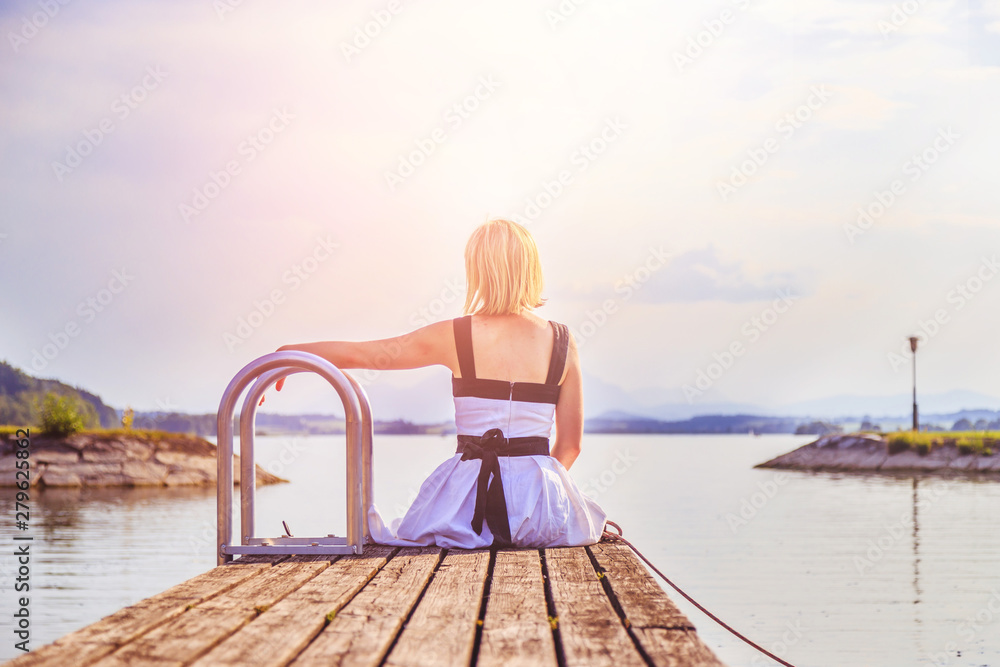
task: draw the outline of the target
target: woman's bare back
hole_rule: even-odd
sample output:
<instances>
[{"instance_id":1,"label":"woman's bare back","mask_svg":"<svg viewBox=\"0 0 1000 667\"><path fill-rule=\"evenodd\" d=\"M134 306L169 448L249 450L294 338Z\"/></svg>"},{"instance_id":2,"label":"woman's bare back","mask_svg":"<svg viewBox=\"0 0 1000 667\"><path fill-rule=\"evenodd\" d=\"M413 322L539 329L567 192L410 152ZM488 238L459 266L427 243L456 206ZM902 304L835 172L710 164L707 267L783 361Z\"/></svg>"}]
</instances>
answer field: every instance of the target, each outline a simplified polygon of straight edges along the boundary
<instances>
[{"instance_id":1,"label":"woman's bare back","mask_svg":"<svg viewBox=\"0 0 1000 667\"><path fill-rule=\"evenodd\" d=\"M472 335L476 377L508 381L545 383L553 345L554 332L548 321L531 313L517 315L473 315L472 320Z\"/></svg>"}]
</instances>

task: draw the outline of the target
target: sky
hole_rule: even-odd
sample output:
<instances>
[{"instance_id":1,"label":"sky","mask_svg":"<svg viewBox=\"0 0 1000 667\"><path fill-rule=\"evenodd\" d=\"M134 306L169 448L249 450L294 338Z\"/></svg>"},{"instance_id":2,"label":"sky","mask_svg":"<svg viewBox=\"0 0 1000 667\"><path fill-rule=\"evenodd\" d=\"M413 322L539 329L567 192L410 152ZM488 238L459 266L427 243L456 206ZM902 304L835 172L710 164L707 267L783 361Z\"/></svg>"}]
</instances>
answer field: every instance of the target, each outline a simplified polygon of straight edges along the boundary
<instances>
[{"instance_id":1,"label":"sky","mask_svg":"<svg viewBox=\"0 0 1000 667\"><path fill-rule=\"evenodd\" d=\"M226 384L246 363L289 342L380 339L461 314L464 292L462 251L471 230L490 217L513 217L533 231L542 257L547 301L537 314L570 325L587 378L638 395L683 404L734 402L773 407L842 394L886 396L910 391L909 336L920 335L918 379L923 392L971 391L999 397L1000 227L996 156L1000 147L1000 2L733 1L713 2L351 2L228 0L188 2L14 2L0 5L0 358L33 374L84 387L118 408L215 412ZM446 389L447 369L361 374L365 385L402 391L433 380ZM295 395L271 399L275 411L292 411L323 387L297 380Z\"/></svg>"}]
</instances>

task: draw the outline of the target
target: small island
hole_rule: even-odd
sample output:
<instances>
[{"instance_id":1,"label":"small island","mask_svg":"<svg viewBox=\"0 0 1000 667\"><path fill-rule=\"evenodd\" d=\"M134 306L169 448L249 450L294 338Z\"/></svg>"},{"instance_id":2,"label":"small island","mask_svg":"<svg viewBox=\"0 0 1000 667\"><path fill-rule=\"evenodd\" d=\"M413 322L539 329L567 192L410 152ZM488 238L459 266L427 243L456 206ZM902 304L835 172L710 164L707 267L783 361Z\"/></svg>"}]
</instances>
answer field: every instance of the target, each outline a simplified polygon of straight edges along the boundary
<instances>
[{"instance_id":1,"label":"small island","mask_svg":"<svg viewBox=\"0 0 1000 667\"><path fill-rule=\"evenodd\" d=\"M107 487L112 486L135 487L215 486L217 477L216 445L202 438L190 435L157 431L120 429L87 431L63 435L36 435L33 431L30 439L31 485L41 487ZM0 441L0 487L16 486L16 435L8 432ZM258 465L256 469L256 482L258 486L288 481L264 470ZM233 482L238 484L240 479L239 456L234 456Z\"/></svg>"},{"instance_id":2,"label":"small island","mask_svg":"<svg viewBox=\"0 0 1000 667\"><path fill-rule=\"evenodd\" d=\"M893 433L859 433L826 435L795 450L760 464L754 467L792 470L861 473L906 474L927 474L953 476L969 476L1000 481L1000 434L993 432L913 432L901 431Z\"/></svg>"}]
</instances>

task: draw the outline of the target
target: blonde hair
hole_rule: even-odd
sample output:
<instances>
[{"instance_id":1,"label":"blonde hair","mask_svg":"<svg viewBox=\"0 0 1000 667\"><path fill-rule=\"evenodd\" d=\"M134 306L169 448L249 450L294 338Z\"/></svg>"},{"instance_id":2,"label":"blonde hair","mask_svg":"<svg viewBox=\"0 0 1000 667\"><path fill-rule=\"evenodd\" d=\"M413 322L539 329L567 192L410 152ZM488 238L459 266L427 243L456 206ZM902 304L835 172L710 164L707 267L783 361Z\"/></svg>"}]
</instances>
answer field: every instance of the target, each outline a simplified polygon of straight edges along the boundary
<instances>
[{"instance_id":1,"label":"blonde hair","mask_svg":"<svg viewBox=\"0 0 1000 667\"><path fill-rule=\"evenodd\" d=\"M482 224L473 232L466 245L465 256L467 291L463 314L514 314L543 305L545 301L541 296L543 281L541 265L536 244L530 232L520 224L504 219L495 219Z\"/></svg>"}]
</instances>

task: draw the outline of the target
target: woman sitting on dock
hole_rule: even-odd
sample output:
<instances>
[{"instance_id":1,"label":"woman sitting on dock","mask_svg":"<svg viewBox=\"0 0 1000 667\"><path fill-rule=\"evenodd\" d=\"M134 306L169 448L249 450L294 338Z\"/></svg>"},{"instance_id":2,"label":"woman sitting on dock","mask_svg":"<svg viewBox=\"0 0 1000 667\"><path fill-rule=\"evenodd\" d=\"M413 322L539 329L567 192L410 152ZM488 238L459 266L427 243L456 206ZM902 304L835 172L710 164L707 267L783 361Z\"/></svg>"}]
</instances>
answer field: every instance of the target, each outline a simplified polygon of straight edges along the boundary
<instances>
[{"instance_id":1,"label":"woman sitting on dock","mask_svg":"<svg viewBox=\"0 0 1000 667\"><path fill-rule=\"evenodd\" d=\"M534 239L522 225L506 220L492 220L475 229L466 246L465 257L468 290L462 317L432 324L395 338L360 342L331 341L283 346L278 351L300 350L321 356L341 369L407 369L441 364L451 370L458 444L457 453L437 467L425 481L406 515L387 526L374 506L367 519L372 538L377 543L401 546L437 546L449 548L581 546L599 542L607 516L597 503L582 493L567 471L580 453L583 423L580 361L575 344L566 325L548 321L530 311L543 304L541 265ZM384 362L386 349L400 350L387 367ZM549 442L553 424L557 432L550 450Z\"/></svg>"}]
</instances>

